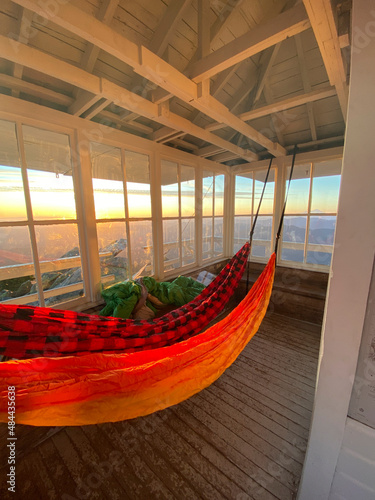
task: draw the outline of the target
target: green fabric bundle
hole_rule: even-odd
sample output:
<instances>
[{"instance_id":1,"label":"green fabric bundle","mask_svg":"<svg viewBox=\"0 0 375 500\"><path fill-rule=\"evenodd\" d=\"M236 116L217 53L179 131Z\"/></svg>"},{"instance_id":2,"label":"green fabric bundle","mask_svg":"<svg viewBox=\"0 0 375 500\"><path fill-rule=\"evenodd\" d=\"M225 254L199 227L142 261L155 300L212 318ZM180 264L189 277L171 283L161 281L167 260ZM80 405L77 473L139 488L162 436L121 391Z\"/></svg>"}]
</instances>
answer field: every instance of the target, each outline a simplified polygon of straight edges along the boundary
<instances>
[{"instance_id":1,"label":"green fabric bundle","mask_svg":"<svg viewBox=\"0 0 375 500\"><path fill-rule=\"evenodd\" d=\"M141 280L149 293L157 298L164 304L172 304L179 307L189 302L202 292L205 287L204 285L189 277L180 276L171 282L157 282L153 277L145 277ZM101 310L99 314L105 316L111 316L125 319L130 317L134 308L142 294L142 287L138 282L129 280L115 284L102 291L102 296L107 305ZM149 300L145 304L155 311L154 307Z\"/></svg>"}]
</instances>

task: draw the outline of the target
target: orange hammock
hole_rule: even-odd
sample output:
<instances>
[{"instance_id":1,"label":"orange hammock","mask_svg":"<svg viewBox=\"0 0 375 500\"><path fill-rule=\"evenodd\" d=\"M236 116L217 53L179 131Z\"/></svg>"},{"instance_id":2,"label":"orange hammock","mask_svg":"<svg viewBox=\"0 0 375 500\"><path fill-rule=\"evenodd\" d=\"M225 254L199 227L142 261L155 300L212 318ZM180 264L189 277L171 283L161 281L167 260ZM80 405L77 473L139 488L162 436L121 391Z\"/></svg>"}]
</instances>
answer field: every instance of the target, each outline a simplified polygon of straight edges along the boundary
<instances>
[{"instance_id":1,"label":"orange hammock","mask_svg":"<svg viewBox=\"0 0 375 500\"><path fill-rule=\"evenodd\" d=\"M204 332L183 342L168 347L125 354L91 354L80 357L52 358L38 358L0 363L0 422L6 422L8 418L8 386L14 386L16 394L15 423L44 426L83 425L119 421L146 415L181 402L210 385L230 366L257 331L267 309L272 289L276 257L273 253L266 268L243 300L227 317Z\"/></svg>"}]
</instances>

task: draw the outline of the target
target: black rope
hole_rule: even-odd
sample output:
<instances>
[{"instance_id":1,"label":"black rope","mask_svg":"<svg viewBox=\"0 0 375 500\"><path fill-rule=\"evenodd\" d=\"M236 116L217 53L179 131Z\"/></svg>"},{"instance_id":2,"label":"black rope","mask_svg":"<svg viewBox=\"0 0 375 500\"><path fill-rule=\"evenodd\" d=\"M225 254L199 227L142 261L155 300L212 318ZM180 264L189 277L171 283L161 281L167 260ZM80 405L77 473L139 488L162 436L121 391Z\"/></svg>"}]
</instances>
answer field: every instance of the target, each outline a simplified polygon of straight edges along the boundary
<instances>
[{"instance_id":1,"label":"black rope","mask_svg":"<svg viewBox=\"0 0 375 500\"><path fill-rule=\"evenodd\" d=\"M247 264L247 276L246 289L246 293L248 292L249 284L249 276L250 274L249 265L251 253L252 243L255 227L257 221L265 190L268 180L273 158L271 158L269 164L266 176L263 187L256 214L253 221L249 236L249 241L250 249Z\"/></svg>"},{"instance_id":2,"label":"black rope","mask_svg":"<svg viewBox=\"0 0 375 500\"><path fill-rule=\"evenodd\" d=\"M297 150L297 145L295 145L293 155L290 174L289 177L288 185L284 202L284 204L280 219L278 230L276 235L275 248L274 252L277 253L279 241L282 229L285 212L286 208L289 191L292 178L293 174L294 167Z\"/></svg>"}]
</instances>

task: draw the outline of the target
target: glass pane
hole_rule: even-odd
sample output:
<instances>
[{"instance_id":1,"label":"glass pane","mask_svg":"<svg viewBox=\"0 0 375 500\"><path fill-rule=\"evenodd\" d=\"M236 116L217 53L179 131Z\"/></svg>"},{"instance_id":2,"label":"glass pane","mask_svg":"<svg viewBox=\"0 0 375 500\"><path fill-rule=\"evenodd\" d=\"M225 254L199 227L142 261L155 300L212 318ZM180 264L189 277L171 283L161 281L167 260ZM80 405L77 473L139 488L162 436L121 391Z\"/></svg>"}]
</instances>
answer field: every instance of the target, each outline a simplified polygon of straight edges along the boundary
<instances>
[{"instance_id":1,"label":"glass pane","mask_svg":"<svg viewBox=\"0 0 375 500\"><path fill-rule=\"evenodd\" d=\"M191 217L195 215L195 169L192 167L183 166L182 164L181 169L181 216Z\"/></svg>"},{"instance_id":2,"label":"glass pane","mask_svg":"<svg viewBox=\"0 0 375 500\"><path fill-rule=\"evenodd\" d=\"M251 225L251 216L242 216L240 217L234 217L234 252L236 252L248 241Z\"/></svg>"},{"instance_id":3,"label":"glass pane","mask_svg":"<svg viewBox=\"0 0 375 500\"><path fill-rule=\"evenodd\" d=\"M69 137L67 135L24 125L22 126L26 161L28 169L28 178L34 219L38 220L47 219L69 219L76 218L76 213L72 173L72 167Z\"/></svg>"},{"instance_id":4,"label":"glass pane","mask_svg":"<svg viewBox=\"0 0 375 500\"><path fill-rule=\"evenodd\" d=\"M196 258L195 241L195 219L184 219L181 221L182 233L181 237L182 241L182 264L185 265L194 263Z\"/></svg>"},{"instance_id":5,"label":"glass pane","mask_svg":"<svg viewBox=\"0 0 375 500\"><path fill-rule=\"evenodd\" d=\"M203 199L203 215L206 216L213 215L213 198L214 178L211 172L203 172L203 193L202 191Z\"/></svg>"},{"instance_id":6,"label":"glass pane","mask_svg":"<svg viewBox=\"0 0 375 500\"><path fill-rule=\"evenodd\" d=\"M223 218L221 217L215 217L214 220L214 253L215 255L219 255L223 253Z\"/></svg>"},{"instance_id":7,"label":"glass pane","mask_svg":"<svg viewBox=\"0 0 375 500\"><path fill-rule=\"evenodd\" d=\"M173 162L162 160L161 165L161 172L162 206L162 217L179 217L179 203L178 198L179 194L178 185L178 164Z\"/></svg>"},{"instance_id":8,"label":"glass pane","mask_svg":"<svg viewBox=\"0 0 375 500\"><path fill-rule=\"evenodd\" d=\"M218 216L216 215L222 216L224 213L224 184L225 176L223 175L216 175L215 178L215 215Z\"/></svg>"},{"instance_id":9,"label":"glass pane","mask_svg":"<svg viewBox=\"0 0 375 500\"><path fill-rule=\"evenodd\" d=\"M163 244L164 268L166 271L172 269L180 267L180 259L179 236L179 221L176 219L172 220L163 220Z\"/></svg>"},{"instance_id":10,"label":"glass pane","mask_svg":"<svg viewBox=\"0 0 375 500\"><path fill-rule=\"evenodd\" d=\"M147 217L151 217L150 177L149 160L148 155L141 154L129 151L125 151L125 161L129 217L140 218Z\"/></svg>"},{"instance_id":11,"label":"glass pane","mask_svg":"<svg viewBox=\"0 0 375 500\"><path fill-rule=\"evenodd\" d=\"M333 161L315 164L313 172L314 176L313 178L311 212L316 213L337 213L337 208L341 177L341 159Z\"/></svg>"},{"instance_id":12,"label":"glass pane","mask_svg":"<svg viewBox=\"0 0 375 500\"><path fill-rule=\"evenodd\" d=\"M6 300L32 294L32 287L36 294L35 275L28 229L25 227L2 227L0 231L0 301ZM37 299L37 295L34 299Z\"/></svg>"},{"instance_id":13,"label":"glass pane","mask_svg":"<svg viewBox=\"0 0 375 500\"><path fill-rule=\"evenodd\" d=\"M36 226L35 230L40 264L43 289L45 291L46 305L50 306L59 302L74 298L83 295L83 283L79 242L78 233L78 228L76 224L61 224L57 225ZM69 286L69 290L59 290Z\"/></svg>"},{"instance_id":14,"label":"glass pane","mask_svg":"<svg viewBox=\"0 0 375 500\"><path fill-rule=\"evenodd\" d=\"M124 281L129 278L128 257L128 249L126 233L126 226L124 222L106 222L106 223L97 223L98 247L100 259L102 282L105 286L118 282Z\"/></svg>"},{"instance_id":15,"label":"glass pane","mask_svg":"<svg viewBox=\"0 0 375 500\"><path fill-rule=\"evenodd\" d=\"M132 221L129 225L130 232L131 254L131 262L132 276L134 277L138 272L140 276L153 275L153 250L152 227L151 221Z\"/></svg>"},{"instance_id":16,"label":"glass pane","mask_svg":"<svg viewBox=\"0 0 375 500\"><path fill-rule=\"evenodd\" d=\"M287 261L292 261L302 263L304 262L304 250L302 249L294 249L286 248L283 244L282 250L281 259Z\"/></svg>"},{"instance_id":17,"label":"glass pane","mask_svg":"<svg viewBox=\"0 0 375 500\"><path fill-rule=\"evenodd\" d=\"M235 215L251 215L252 211L252 195L253 185L252 172L249 177L241 176L236 175L235 182Z\"/></svg>"},{"instance_id":18,"label":"glass pane","mask_svg":"<svg viewBox=\"0 0 375 500\"><path fill-rule=\"evenodd\" d=\"M319 265L330 266L332 257L332 253L328 252L311 251L307 251L307 258L306 260L308 264L315 264Z\"/></svg>"},{"instance_id":19,"label":"glass pane","mask_svg":"<svg viewBox=\"0 0 375 500\"><path fill-rule=\"evenodd\" d=\"M308 243L323 245L329 245L333 246L336 222L336 216L311 216L310 221Z\"/></svg>"},{"instance_id":20,"label":"glass pane","mask_svg":"<svg viewBox=\"0 0 375 500\"><path fill-rule=\"evenodd\" d=\"M0 166L0 221L15 221L26 220L27 216L22 178L21 169L16 167Z\"/></svg>"},{"instance_id":21,"label":"glass pane","mask_svg":"<svg viewBox=\"0 0 375 500\"><path fill-rule=\"evenodd\" d=\"M265 188L263 197L259 212L261 214L272 214L273 212L274 199L275 185L275 170L271 169ZM258 207L266 178L267 170L260 171L255 171L255 180L254 203L254 214L258 209Z\"/></svg>"},{"instance_id":22,"label":"glass pane","mask_svg":"<svg viewBox=\"0 0 375 500\"><path fill-rule=\"evenodd\" d=\"M0 120L0 165L17 167L21 167L21 161L19 153L16 132L16 127L15 123L7 121Z\"/></svg>"},{"instance_id":23,"label":"glass pane","mask_svg":"<svg viewBox=\"0 0 375 500\"><path fill-rule=\"evenodd\" d=\"M33 216L34 220L69 219L76 219L76 212L73 179L71 175L56 174L51 172L27 169L27 173L31 199Z\"/></svg>"},{"instance_id":24,"label":"glass pane","mask_svg":"<svg viewBox=\"0 0 375 500\"><path fill-rule=\"evenodd\" d=\"M301 217L285 216L283 223L283 242L293 242L304 243L305 241L306 231L307 217Z\"/></svg>"},{"instance_id":25,"label":"glass pane","mask_svg":"<svg viewBox=\"0 0 375 500\"><path fill-rule=\"evenodd\" d=\"M290 185L286 208L286 213L294 214L299 213L307 213L308 209L308 203L310 184L310 163L305 165L295 165L293 173L293 178ZM289 180L290 171L290 167L287 168L287 178ZM286 181L286 190L288 185L288 180Z\"/></svg>"},{"instance_id":26,"label":"glass pane","mask_svg":"<svg viewBox=\"0 0 375 500\"><path fill-rule=\"evenodd\" d=\"M263 257L269 257L271 252L271 244L272 228L273 218L269 216L259 216L256 224L253 238L252 251L252 256Z\"/></svg>"},{"instance_id":27,"label":"glass pane","mask_svg":"<svg viewBox=\"0 0 375 500\"><path fill-rule=\"evenodd\" d=\"M212 257L212 241L213 227L213 223L212 218L203 218L202 223L202 251L203 259L207 259Z\"/></svg>"},{"instance_id":28,"label":"glass pane","mask_svg":"<svg viewBox=\"0 0 375 500\"><path fill-rule=\"evenodd\" d=\"M304 246L306 231L307 217L299 217L287 216L284 218L283 229L282 252L281 256L282 260L300 262L304 262Z\"/></svg>"},{"instance_id":29,"label":"glass pane","mask_svg":"<svg viewBox=\"0 0 375 500\"><path fill-rule=\"evenodd\" d=\"M96 218L100 219L121 218L125 217L124 199L123 178L121 163L121 152L119 148L97 143L91 143L90 147L92 171L95 208Z\"/></svg>"}]
</instances>

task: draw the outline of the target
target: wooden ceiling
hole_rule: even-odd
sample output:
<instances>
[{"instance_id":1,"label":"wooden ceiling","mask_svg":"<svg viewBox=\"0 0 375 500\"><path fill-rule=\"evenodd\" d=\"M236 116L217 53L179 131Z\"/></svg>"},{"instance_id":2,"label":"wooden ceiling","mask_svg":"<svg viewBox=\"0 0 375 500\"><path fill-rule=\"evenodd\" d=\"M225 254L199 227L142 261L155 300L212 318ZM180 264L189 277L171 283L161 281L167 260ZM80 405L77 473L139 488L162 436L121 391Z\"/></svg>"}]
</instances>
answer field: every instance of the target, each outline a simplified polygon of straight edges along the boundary
<instances>
[{"instance_id":1,"label":"wooden ceiling","mask_svg":"<svg viewBox=\"0 0 375 500\"><path fill-rule=\"evenodd\" d=\"M296 142L301 148L312 149L342 144L345 124L349 67L350 1L334 2L327 0L162 0L2 0L0 10L0 92L31 101L132 133L230 165L274 155L283 157Z\"/></svg>"}]
</instances>

